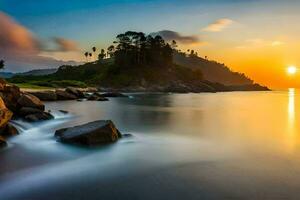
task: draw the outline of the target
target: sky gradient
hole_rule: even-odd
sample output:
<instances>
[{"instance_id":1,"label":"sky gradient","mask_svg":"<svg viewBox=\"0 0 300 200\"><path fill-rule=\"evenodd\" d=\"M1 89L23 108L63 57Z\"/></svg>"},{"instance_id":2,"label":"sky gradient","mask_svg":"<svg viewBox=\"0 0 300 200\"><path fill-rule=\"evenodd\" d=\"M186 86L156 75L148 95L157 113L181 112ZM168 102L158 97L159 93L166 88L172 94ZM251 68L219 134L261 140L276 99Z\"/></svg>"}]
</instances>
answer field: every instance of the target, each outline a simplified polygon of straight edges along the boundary
<instances>
[{"instance_id":1,"label":"sky gradient","mask_svg":"<svg viewBox=\"0 0 300 200\"><path fill-rule=\"evenodd\" d=\"M300 3L296 1L258 0L218 0L203 1L189 0L185 1L175 0L171 1L161 0L110 0L105 1L95 0L86 1L78 0L28 0L24 1L18 0L0 0L0 56L4 57L7 62L7 71L25 71L29 69L54 67L61 64L79 62L84 61L83 52L94 46L105 49L114 39L117 34L129 30L141 31L147 33L157 32L165 30L172 31L174 37L178 40L180 49L195 49L200 56L206 56L210 59L224 63L233 70L243 72L256 81L274 88L300 87L300 71L293 76L286 74L286 68L291 65L300 66L299 44L300 26L298 27Z\"/></svg>"}]
</instances>

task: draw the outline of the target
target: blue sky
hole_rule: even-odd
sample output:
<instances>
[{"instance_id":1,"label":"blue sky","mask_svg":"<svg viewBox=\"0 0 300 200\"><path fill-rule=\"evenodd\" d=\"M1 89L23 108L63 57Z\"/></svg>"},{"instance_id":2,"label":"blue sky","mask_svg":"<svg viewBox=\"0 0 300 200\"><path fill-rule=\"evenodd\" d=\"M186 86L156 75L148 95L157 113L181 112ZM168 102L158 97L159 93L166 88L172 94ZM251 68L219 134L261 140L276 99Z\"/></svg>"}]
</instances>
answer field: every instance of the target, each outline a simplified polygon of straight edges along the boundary
<instances>
[{"instance_id":1,"label":"blue sky","mask_svg":"<svg viewBox=\"0 0 300 200\"><path fill-rule=\"evenodd\" d=\"M179 31L183 33L189 34L197 32L200 28L219 18L226 17L227 13L219 12L220 8L229 9L231 5L238 6L250 1L237 0L209 1L200 1L192 0L188 1L176 0L171 1L155 0L112 0L108 1L92 0L87 1L77 0L28 0L24 1L18 0L0 0L1 10L13 17L18 21L40 37L45 38L51 37L57 35L74 39L79 40L83 46L96 40L100 43L108 40L118 33L128 30L138 30L150 32L168 29Z\"/></svg>"}]
</instances>

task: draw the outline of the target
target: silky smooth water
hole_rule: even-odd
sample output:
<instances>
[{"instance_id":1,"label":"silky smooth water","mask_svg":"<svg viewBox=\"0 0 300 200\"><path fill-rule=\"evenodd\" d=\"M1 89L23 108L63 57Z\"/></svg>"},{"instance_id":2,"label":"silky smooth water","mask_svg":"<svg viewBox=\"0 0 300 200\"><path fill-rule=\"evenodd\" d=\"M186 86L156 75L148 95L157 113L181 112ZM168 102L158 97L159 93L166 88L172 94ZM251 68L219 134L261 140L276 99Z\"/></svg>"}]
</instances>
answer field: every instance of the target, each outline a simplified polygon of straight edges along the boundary
<instances>
[{"instance_id":1,"label":"silky smooth water","mask_svg":"<svg viewBox=\"0 0 300 200\"><path fill-rule=\"evenodd\" d=\"M300 199L300 131L299 127L300 97L294 89L288 91L272 92L241 92L189 94L136 94L128 98L113 98L106 102L83 101L85 102L69 101L47 103L47 109L51 109L57 119L47 122L31 124L19 121L14 122L22 133L18 136L9 139L9 146L0 152L0 199L28 199L32 200L51 199L152 199ZM57 142L54 137L55 130L100 119L112 119L122 133L129 133L133 136L124 138L116 143L95 148L84 148ZM61 109L69 111L67 115L57 112Z\"/></svg>"}]
</instances>

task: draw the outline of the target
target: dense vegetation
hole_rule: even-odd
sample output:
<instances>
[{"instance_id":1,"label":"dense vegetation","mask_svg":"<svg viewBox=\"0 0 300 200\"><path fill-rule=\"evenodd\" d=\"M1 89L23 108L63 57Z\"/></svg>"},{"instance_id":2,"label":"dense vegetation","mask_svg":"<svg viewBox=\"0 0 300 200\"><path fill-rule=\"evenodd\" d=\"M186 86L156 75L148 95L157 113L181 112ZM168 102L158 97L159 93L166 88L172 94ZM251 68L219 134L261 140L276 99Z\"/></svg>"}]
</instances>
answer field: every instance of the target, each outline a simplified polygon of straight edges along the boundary
<instances>
[{"instance_id":1,"label":"dense vegetation","mask_svg":"<svg viewBox=\"0 0 300 200\"><path fill-rule=\"evenodd\" d=\"M40 76L16 76L10 79L11 82L20 84L23 83L30 83L36 85L54 87L62 87L69 84L73 86L98 85L116 87L138 86L161 85L167 84L171 81L177 81L190 82L202 80L202 74L200 70L193 70L173 64L173 54L175 50L176 42L173 40L171 45L165 42L161 36L156 36L146 35L143 33L129 31L123 34L119 34L116 38L115 45L108 46L107 53L103 49L98 56L98 60L86 63L86 64L78 66L61 66L56 73L50 75ZM84 55L91 58L93 57L93 53L86 52ZM94 46L92 49L95 54L96 48Z\"/></svg>"}]
</instances>

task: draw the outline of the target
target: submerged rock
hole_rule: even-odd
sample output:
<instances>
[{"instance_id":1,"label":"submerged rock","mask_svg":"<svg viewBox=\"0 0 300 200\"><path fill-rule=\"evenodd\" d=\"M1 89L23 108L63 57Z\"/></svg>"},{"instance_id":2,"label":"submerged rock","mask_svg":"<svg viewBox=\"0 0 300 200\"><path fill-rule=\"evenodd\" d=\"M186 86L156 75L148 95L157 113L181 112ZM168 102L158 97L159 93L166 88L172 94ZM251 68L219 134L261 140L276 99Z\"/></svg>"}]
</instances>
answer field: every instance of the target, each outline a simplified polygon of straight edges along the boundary
<instances>
[{"instance_id":1,"label":"submerged rock","mask_svg":"<svg viewBox=\"0 0 300 200\"><path fill-rule=\"evenodd\" d=\"M57 99L60 100L73 100L77 99L77 96L74 95L70 93L65 91L66 90L57 89L55 92L57 96Z\"/></svg>"},{"instance_id":2,"label":"submerged rock","mask_svg":"<svg viewBox=\"0 0 300 200\"><path fill-rule=\"evenodd\" d=\"M55 132L55 136L62 142L78 144L91 146L105 143L109 143L117 141L121 136L121 134L115 126L111 120L99 120L82 125L58 130Z\"/></svg>"},{"instance_id":3,"label":"submerged rock","mask_svg":"<svg viewBox=\"0 0 300 200\"><path fill-rule=\"evenodd\" d=\"M101 94L103 97L127 97L129 96L118 92L109 92Z\"/></svg>"},{"instance_id":4,"label":"submerged rock","mask_svg":"<svg viewBox=\"0 0 300 200\"><path fill-rule=\"evenodd\" d=\"M35 108L40 110L44 110L45 108L45 106L40 99L33 95L28 93L23 93L25 94L22 94L20 98L18 100L18 105L21 107L26 107Z\"/></svg>"},{"instance_id":5,"label":"submerged rock","mask_svg":"<svg viewBox=\"0 0 300 200\"><path fill-rule=\"evenodd\" d=\"M36 122L40 121L49 120L54 118L53 115L52 115L48 112L40 112L42 113L38 113L30 114L25 116L25 120L31 122Z\"/></svg>"},{"instance_id":6,"label":"submerged rock","mask_svg":"<svg viewBox=\"0 0 300 200\"><path fill-rule=\"evenodd\" d=\"M57 100L57 96L55 92L50 90L48 91L43 91L31 92L29 93L39 98L40 100L45 101L55 101Z\"/></svg>"}]
</instances>

